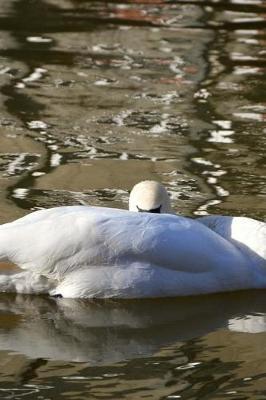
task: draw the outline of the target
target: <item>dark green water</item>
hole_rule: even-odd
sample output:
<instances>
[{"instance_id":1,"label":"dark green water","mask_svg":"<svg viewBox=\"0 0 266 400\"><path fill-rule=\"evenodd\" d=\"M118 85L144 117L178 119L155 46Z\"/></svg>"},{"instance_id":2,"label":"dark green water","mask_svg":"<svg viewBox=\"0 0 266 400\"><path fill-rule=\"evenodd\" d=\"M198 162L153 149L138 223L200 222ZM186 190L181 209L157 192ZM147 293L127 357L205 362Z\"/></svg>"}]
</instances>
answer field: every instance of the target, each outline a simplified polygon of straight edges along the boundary
<instances>
[{"instance_id":1,"label":"dark green water","mask_svg":"<svg viewBox=\"0 0 266 400\"><path fill-rule=\"evenodd\" d=\"M144 179L155 179L164 183L171 195L174 208L179 214L192 216L208 214L244 215L264 220L266 208L266 124L265 80L266 64L266 4L263 0L199 1L134 0L128 1L44 0L0 1L0 223L6 222L40 208L66 204L88 204L127 208L128 192L135 183ZM183 299L134 302L86 302L25 296L0 295L0 399L6 399L170 399L250 399L261 400L266 398L266 291L257 291Z\"/></svg>"}]
</instances>

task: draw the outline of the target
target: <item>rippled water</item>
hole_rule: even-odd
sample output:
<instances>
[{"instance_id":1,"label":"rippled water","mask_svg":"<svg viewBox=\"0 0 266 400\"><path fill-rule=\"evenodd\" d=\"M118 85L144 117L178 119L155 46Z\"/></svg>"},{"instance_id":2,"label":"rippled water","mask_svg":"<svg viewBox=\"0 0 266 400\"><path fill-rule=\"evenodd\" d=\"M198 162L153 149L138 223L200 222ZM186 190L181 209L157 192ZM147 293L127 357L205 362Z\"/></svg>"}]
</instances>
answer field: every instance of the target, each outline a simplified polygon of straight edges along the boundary
<instances>
[{"instance_id":1,"label":"rippled water","mask_svg":"<svg viewBox=\"0 0 266 400\"><path fill-rule=\"evenodd\" d=\"M0 222L5 222L40 208L66 204L89 204L126 208L129 189L138 181L151 178L162 181L170 192L175 210L188 216L218 213L249 216L264 220L266 207L265 168L266 130L265 76L266 66L266 3L262 0L203 1L131 0L112 1L66 0L10 0L0 2ZM132 302L86 302L25 296L0 295L0 399L141 399L262 399L266 397L266 314L265 291L258 291L185 299Z\"/></svg>"}]
</instances>

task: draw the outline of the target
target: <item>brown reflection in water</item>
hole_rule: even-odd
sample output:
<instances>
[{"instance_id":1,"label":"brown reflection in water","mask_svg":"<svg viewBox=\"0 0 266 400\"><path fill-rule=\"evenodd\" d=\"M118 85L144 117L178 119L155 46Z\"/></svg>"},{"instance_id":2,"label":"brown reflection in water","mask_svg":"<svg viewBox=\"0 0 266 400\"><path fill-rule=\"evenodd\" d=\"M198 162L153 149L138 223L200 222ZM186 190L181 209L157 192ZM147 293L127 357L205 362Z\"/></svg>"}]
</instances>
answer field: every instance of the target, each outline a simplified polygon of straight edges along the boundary
<instances>
[{"instance_id":1,"label":"brown reflection in water","mask_svg":"<svg viewBox=\"0 0 266 400\"><path fill-rule=\"evenodd\" d=\"M0 262L0 273L5 272L5 273L9 271L10 272L17 272L21 270L22 269L18 268L15 264L10 263Z\"/></svg>"},{"instance_id":2,"label":"brown reflection in water","mask_svg":"<svg viewBox=\"0 0 266 400\"><path fill-rule=\"evenodd\" d=\"M186 3L153 1L111 2L49 0L36 2L18 1L1 4L1 36L4 46L1 50L0 84L4 96L1 100L0 137L1 166L0 184L0 221L8 221L39 207L75 203L79 196L91 204L126 207L127 192L136 181L146 178L162 180L172 192L175 210L190 215L201 206L204 213L209 212L265 217L265 139L263 122L265 118L265 62L264 3L250 4L246 2ZM237 325L257 327L257 319L247 318L248 303L242 299L239 313L226 317L230 328L219 330L219 320L228 298L231 311L235 302L227 295L213 315L207 314L215 300L208 297L195 314L190 315L186 308L187 326L182 318L175 325L163 323L147 332L142 325L119 335L119 330L103 329L101 336L95 327L89 329L93 341L87 342L89 334L70 319L60 313L60 306L48 299L35 308L29 300L11 299L0 319L0 329L7 329L2 343L12 342L9 349L1 351L0 394L8 397L14 388L26 398L32 399L39 395L57 398L85 399L95 397L136 399L142 396L153 398L239 398L261 399L265 394L265 333L237 332ZM129 359L101 366L78 363L70 357L67 361L49 360L47 353L36 355L41 348L41 338L48 348L53 342L52 357L66 343L63 353L67 359L68 352L78 349L81 355L90 350L100 354L94 363L100 363L109 350L117 356L124 345ZM260 313L263 321L265 308L251 309L251 315ZM11 347L23 345L22 336L28 345L27 349ZM161 304L154 314L165 315ZM198 330L206 320L209 330ZM159 347L148 347L159 337ZM27 354L26 350L35 352L32 361ZM92 321L92 314L87 312L85 321ZM15 313L15 303L24 312ZM119 310L114 310L114 321L118 318ZM113 314L108 309L104 321ZM18 341L11 336L18 331ZM31 384L37 388L28 388L25 384Z\"/></svg>"},{"instance_id":3,"label":"brown reflection in water","mask_svg":"<svg viewBox=\"0 0 266 400\"><path fill-rule=\"evenodd\" d=\"M265 41L265 31L261 29L265 20L265 15L260 2L255 5L249 3L244 6L235 2L233 7L217 6L209 7L210 22L218 27L216 33L216 39L209 48L208 56L210 69L207 79L201 83L206 93L206 98L199 98L199 107L202 111L202 115L208 110L215 126L203 137L200 145L202 158L205 162L205 167L202 172L208 184L212 186L218 200L204 205L202 212L232 215L244 215L264 220L265 216L265 140L264 136L265 100L265 71L266 61L264 49ZM217 169L213 170L216 163Z\"/></svg>"},{"instance_id":4,"label":"brown reflection in water","mask_svg":"<svg viewBox=\"0 0 266 400\"><path fill-rule=\"evenodd\" d=\"M107 188L112 189L125 189L130 190L136 182L146 179L156 179L158 172L163 173L167 173L172 171L179 166L174 162L170 163L128 160L127 162L117 160L116 162L109 160L92 160L85 164L77 164L60 166L48 175L41 176L35 184L35 188L40 189L78 190L79 191L93 189L95 190Z\"/></svg>"},{"instance_id":5,"label":"brown reflection in water","mask_svg":"<svg viewBox=\"0 0 266 400\"><path fill-rule=\"evenodd\" d=\"M13 41L14 45L1 51L8 61L2 66L8 68L16 60L19 68L15 75L4 74L4 105L9 113L17 119L17 126L12 125L15 141L18 136L37 145L41 148L36 164L22 162L20 171L16 169L13 179L9 178L7 184L9 203L14 202L14 218L24 213L21 208L35 208L34 200L24 201L30 192L30 188L73 191L93 189L129 190L136 181L149 178L162 180L175 195L173 199L179 209L178 200L182 186L188 201L183 207L190 213L192 208L211 193L201 194L200 187L191 187L186 183L195 179L183 166L188 155L195 151L189 140L190 128L194 136L206 126L198 117L190 101L196 86L205 74L206 67L203 56L206 46L212 38L210 32L183 29L187 18L193 23L200 19L203 11L194 5L184 20L169 20L166 27L151 29L147 26L141 27L133 26L128 20L126 29L118 29L103 22L99 30L97 19L104 10L121 12L125 9L114 4L107 8L105 2L82 3L80 8L71 7L69 3L62 1L56 2L39 3L37 7L27 4L27 12L22 10L24 2L14 3L13 23L21 12L23 21L39 19L38 37L35 31L24 33L19 31L19 25L12 32L6 43ZM181 5L161 4L155 11L161 17L174 17L177 10L181 9L180 18L185 11ZM79 17L82 10L87 14L92 6L96 25L87 23L81 29ZM60 28L52 29L50 25L54 23L56 15L61 15ZM1 222L7 221L11 216L2 209ZM62 23L69 19L73 27L72 32L67 22L64 31ZM48 19L38 18L44 8ZM178 24L178 40L176 30L168 30L168 25L174 27ZM12 27L12 13L8 21ZM44 203L49 204L49 196ZM106 200L100 205L108 205ZM87 183L85 171L88 171ZM23 132L18 131L23 125ZM143 3L139 9L145 8Z\"/></svg>"},{"instance_id":6,"label":"brown reflection in water","mask_svg":"<svg viewBox=\"0 0 266 400\"><path fill-rule=\"evenodd\" d=\"M209 334L204 340L206 347L201 355L203 362L215 358L220 360L222 364L237 364L237 368L233 372L233 376L230 375L229 384L223 389L224 395L228 394L234 395L238 398L243 398L242 395L249 399L260 399L263 394L266 390L266 361L265 342L266 336L265 332L251 334L242 332L238 333L222 330L218 332ZM261 315L261 319L265 319L265 315ZM243 325L246 325L244 320Z\"/></svg>"}]
</instances>

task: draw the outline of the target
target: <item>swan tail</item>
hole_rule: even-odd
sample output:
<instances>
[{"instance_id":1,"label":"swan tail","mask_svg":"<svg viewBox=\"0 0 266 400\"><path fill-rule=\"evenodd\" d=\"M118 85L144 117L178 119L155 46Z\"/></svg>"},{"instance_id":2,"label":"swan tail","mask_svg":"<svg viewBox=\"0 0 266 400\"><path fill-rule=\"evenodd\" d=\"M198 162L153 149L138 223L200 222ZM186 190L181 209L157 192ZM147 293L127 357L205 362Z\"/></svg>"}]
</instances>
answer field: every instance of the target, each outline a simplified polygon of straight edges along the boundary
<instances>
[{"instance_id":1,"label":"swan tail","mask_svg":"<svg viewBox=\"0 0 266 400\"><path fill-rule=\"evenodd\" d=\"M6 274L0 275L0 292L16 293L27 294L46 294L50 292L55 287L55 283L51 280L50 280L43 276L33 273L30 271L22 271L22 272L11 274Z\"/></svg>"},{"instance_id":2,"label":"swan tail","mask_svg":"<svg viewBox=\"0 0 266 400\"><path fill-rule=\"evenodd\" d=\"M19 243L18 236L14 234L12 229L7 228L7 224L0 226L0 292L35 294L48 293L55 286L52 280L49 280L45 277L39 274L26 270L23 271L15 268L15 273L14 270L14 256L18 253L18 248L17 244Z\"/></svg>"}]
</instances>

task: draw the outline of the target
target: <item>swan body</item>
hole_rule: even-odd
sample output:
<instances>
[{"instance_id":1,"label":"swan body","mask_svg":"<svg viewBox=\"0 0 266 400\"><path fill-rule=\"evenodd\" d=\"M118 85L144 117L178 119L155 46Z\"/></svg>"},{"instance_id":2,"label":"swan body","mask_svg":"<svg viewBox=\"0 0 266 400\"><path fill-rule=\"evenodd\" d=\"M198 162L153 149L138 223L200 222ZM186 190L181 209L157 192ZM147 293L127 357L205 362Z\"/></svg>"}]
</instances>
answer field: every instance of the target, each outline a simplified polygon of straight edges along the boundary
<instances>
[{"instance_id":1,"label":"swan body","mask_svg":"<svg viewBox=\"0 0 266 400\"><path fill-rule=\"evenodd\" d=\"M12 275L0 276L0 290L7 291L34 292L34 285L38 288L36 292L48 292L52 295L67 297L102 298L114 297L119 298L138 298L192 295L252 288L266 287L266 270L244 254L232 243L196 220L168 214L161 215L146 213L138 213L121 210L97 207L69 206L37 211L15 221L0 226L0 260L14 263L26 271Z\"/></svg>"},{"instance_id":2,"label":"swan body","mask_svg":"<svg viewBox=\"0 0 266 400\"><path fill-rule=\"evenodd\" d=\"M266 267L266 223L245 217L236 217L215 215L198 218L197 221L203 224L235 246L244 256L248 260L254 265L259 266L263 269ZM144 209L149 212L156 210L160 213L168 213L173 214L170 203L170 200L166 190L163 185L155 181L144 181L135 185L130 195L129 204L131 210L140 212Z\"/></svg>"},{"instance_id":3,"label":"swan body","mask_svg":"<svg viewBox=\"0 0 266 400\"><path fill-rule=\"evenodd\" d=\"M250 259L254 264L266 267L266 225L264 222L245 217L236 217L215 215L213 216L207 216L199 218L198 221L224 238L238 248L245 256L245 257Z\"/></svg>"}]
</instances>

